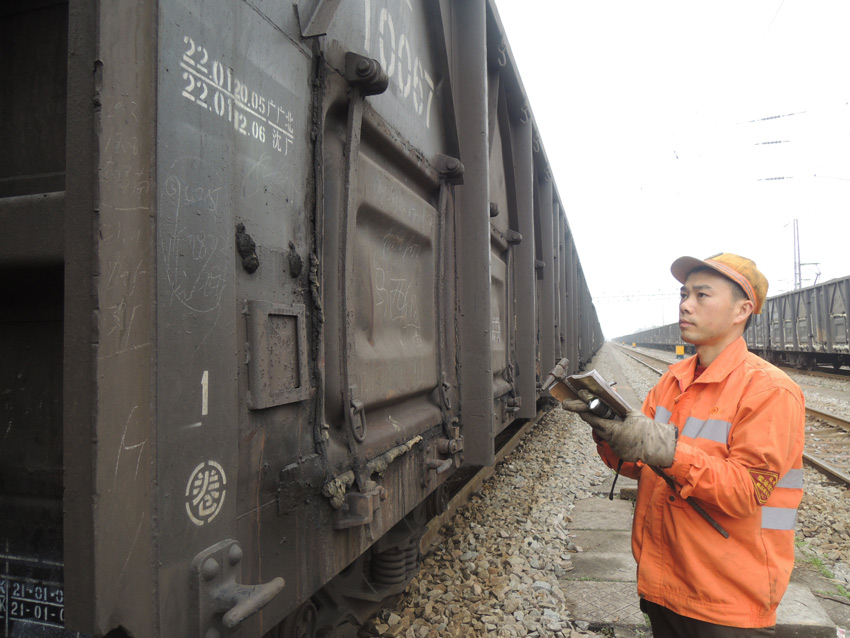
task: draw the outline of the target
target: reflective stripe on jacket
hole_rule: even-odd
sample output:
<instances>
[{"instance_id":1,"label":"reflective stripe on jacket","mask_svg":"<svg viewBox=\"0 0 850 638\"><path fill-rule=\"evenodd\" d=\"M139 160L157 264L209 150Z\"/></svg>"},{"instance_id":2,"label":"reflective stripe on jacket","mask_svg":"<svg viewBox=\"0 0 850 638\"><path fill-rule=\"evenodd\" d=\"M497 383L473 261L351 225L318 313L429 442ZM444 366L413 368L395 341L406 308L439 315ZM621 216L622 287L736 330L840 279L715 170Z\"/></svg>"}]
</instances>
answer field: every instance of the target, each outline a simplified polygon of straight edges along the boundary
<instances>
[{"instance_id":1,"label":"reflective stripe on jacket","mask_svg":"<svg viewBox=\"0 0 850 638\"><path fill-rule=\"evenodd\" d=\"M731 343L695 381L696 356L673 365L650 392L643 405L643 412L659 421L675 424L680 432L673 466L664 470L679 486L675 492L648 467L640 463L624 463L621 473L639 479L632 538L633 553L638 564L638 594L681 615L721 625L741 627L763 627L775 624L777 607L787 587L794 562L794 526L803 491L804 398L798 386L781 371L748 351L743 338ZM726 540L683 499L691 496L730 534ZM599 452L608 465L616 468L618 459L606 444L599 444Z\"/></svg>"}]
</instances>

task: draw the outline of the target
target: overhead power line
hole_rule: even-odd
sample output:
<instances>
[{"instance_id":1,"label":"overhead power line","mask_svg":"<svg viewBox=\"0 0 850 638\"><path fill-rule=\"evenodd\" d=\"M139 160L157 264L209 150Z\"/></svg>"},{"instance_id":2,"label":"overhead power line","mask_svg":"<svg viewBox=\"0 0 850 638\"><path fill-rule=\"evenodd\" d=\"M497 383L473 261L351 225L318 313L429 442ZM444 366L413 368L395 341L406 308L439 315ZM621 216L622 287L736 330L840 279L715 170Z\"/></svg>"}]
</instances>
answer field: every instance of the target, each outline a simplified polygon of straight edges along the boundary
<instances>
[{"instance_id":1,"label":"overhead power line","mask_svg":"<svg viewBox=\"0 0 850 638\"><path fill-rule=\"evenodd\" d=\"M796 112L785 114L775 115L756 119L747 121L748 123L752 123L764 121L777 119L785 117L790 117L795 115L804 114L808 111L802 111L800 112Z\"/></svg>"}]
</instances>

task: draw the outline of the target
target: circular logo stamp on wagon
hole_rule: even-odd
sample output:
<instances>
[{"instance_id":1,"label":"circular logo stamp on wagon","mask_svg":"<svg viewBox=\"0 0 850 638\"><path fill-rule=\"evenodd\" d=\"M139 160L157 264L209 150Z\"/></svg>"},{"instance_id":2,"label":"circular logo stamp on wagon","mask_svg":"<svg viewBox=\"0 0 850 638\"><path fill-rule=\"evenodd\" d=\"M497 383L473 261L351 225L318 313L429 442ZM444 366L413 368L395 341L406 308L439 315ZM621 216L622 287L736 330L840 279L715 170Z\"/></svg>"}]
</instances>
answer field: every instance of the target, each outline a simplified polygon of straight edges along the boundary
<instances>
[{"instance_id":1,"label":"circular logo stamp on wagon","mask_svg":"<svg viewBox=\"0 0 850 638\"><path fill-rule=\"evenodd\" d=\"M186 501L185 505L188 516L194 524L201 526L212 521L220 511L224 502L226 491L226 477L223 468L215 461L209 460L199 464L192 473L186 488Z\"/></svg>"}]
</instances>

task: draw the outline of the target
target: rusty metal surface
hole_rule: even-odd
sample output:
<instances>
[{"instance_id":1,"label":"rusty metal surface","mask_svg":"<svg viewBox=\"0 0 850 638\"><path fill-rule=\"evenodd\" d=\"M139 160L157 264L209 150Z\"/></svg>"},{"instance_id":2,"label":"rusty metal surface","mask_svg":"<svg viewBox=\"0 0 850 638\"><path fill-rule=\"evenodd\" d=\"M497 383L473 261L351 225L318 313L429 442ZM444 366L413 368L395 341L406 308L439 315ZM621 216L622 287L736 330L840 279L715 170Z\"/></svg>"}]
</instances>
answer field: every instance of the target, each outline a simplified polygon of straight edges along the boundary
<instances>
[{"instance_id":1,"label":"rusty metal surface","mask_svg":"<svg viewBox=\"0 0 850 638\"><path fill-rule=\"evenodd\" d=\"M67 26L67 6L56 1L22 5L8 2L0 11L0 61L4 70L4 89L0 94L0 219L0 364L0 530L0 635L63 636L64 611L62 495L63 489L62 386L63 380L63 298L62 239L64 171Z\"/></svg>"},{"instance_id":2,"label":"rusty metal surface","mask_svg":"<svg viewBox=\"0 0 850 638\"><path fill-rule=\"evenodd\" d=\"M0 312L0 386L3 429L0 438L0 635L31 635L39 631L58 632L63 625L62 532L62 426L61 403L62 367L62 268L51 267L5 270L0 281L0 295L6 300L18 300L15 304L3 303Z\"/></svg>"},{"instance_id":3,"label":"rusty metal surface","mask_svg":"<svg viewBox=\"0 0 850 638\"><path fill-rule=\"evenodd\" d=\"M458 220L455 230L457 244L461 249L458 254L458 380L460 387L461 415L466 443L465 461L473 465L491 465L494 459L494 419L492 405L492 331L489 209L488 134L485 1L476 1L450 4L452 29L447 41L449 45L455 106L458 121L460 158L465 167L463 188L457 191Z\"/></svg>"},{"instance_id":4,"label":"rusty metal surface","mask_svg":"<svg viewBox=\"0 0 850 638\"><path fill-rule=\"evenodd\" d=\"M4 84L7 88L0 93L0 154L0 198L64 190L67 45L68 32L67 3L58 0L31 3L7 2L0 11L0 60L3 64Z\"/></svg>"},{"instance_id":5,"label":"rusty metal surface","mask_svg":"<svg viewBox=\"0 0 850 638\"><path fill-rule=\"evenodd\" d=\"M515 187L517 230L522 239L515 249L515 293L517 313L516 318L516 383L518 393L523 402L516 416L530 419L536 417L537 379L536 369L537 355L537 300L535 296L536 274L535 264L533 188L532 135L532 123L524 111L520 118L511 122L511 132L513 147L512 158L516 167Z\"/></svg>"},{"instance_id":6,"label":"rusty metal surface","mask_svg":"<svg viewBox=\"0 0 850 638\"><path fill-rule=\"evenodd\" d=\"M560 349L557 344L556 333L557 312L556 307L556 269L555 254L553 242L555 237L553 207L553 185L551 175L546 172L538 172L535 223L535 237L537 248L538 273L537 290L538 305L539 354L540 360L538 374L540 379L554 367Z\"/></svg>"},{"instance_id":7,"label":"rusty metal surface","mask_svg":"<svg viewBox=\"0 0 850 638\"><path fill-rule=\"evenodd\" d=\"M502 41L491 37L489 85L490 142L489 177L491 228L491 337L494 408L498 430L503 429L518 416L533 417L536 412L535 353L536 345L528 339L535 336L534 262L531 142L531 123L523 109L524 102L516 97L516 79L503 54Z\"/></svg>"},{"instance_id":8,"label":"rusty metal surface","mask_svg":"<svg viewBox=\"0 0 850 638\"><path fill-rule=\"evenodd\" d=\"M0 447L0 532L18 572L0 574L1 582L37 582L56 634L62 626L100 636L116 629L132 636L205 635L213 629L244 637L265 635L292 613L286 625L337 622L326 611L345 598L358 617L384 595L401 590L414 571L425 503L461 465L491 465L497 431L538 413L538 377L565 348L576 352L601 338L565 218L504 33L491 2L306 0L211 3L195 0L61 4L47 1L0 9L1 52L25 51L11 66L16 92L4 93L0 103L14 122L34 120L40 129L13 130L0 154L0 291L20 302L4 307L0 379L10 426ZM25 47L35 36L51 42L39 52ZM26 540L35 527L44 543ZM29 110L24 94L41 105Z\"/></svg>"},{"instance_id":9,"label":"rusty metal surface","mask_svg":"<svg viewBox=\"0 0 850 638\"><path fill-rule=\"evenodd\" d=\"M389 127L397 131L409 154L431 160L438 152L456 157L458 132L449 126L454 108L450 101L452 91L456 90L453 79L448 77L446 42L447 36L443 30L443 20L452 20L450 16L442 16L442 3L414 1L408 2L388 2L384 0L370 0L370 2L341 2L330 25L327 49L329 63L340 72L343 68L343 61L339 54L349 50L377 61L389 79L388 89L379 99L371 100L370 105Z\"/></svg>"},{"instance_id":10,"label":"rusty metal surface","mask_svg":"<svg viewBox=\"0 0 850 638\"><path fill-rule=\"evenodd\" d=\"M309 395L306 358L308 270L303 267L313 249L309 228L311 155L310 57L286 35L299 32L291 5L230 3L214 6L188 1L159 6L157 207L157 383L158 481L174 487L156 494L160 536L170 542L160 545L160 622L171 631L191 636L190 626L203 635L205 631L193 616L189 590L184 585L192 557L226 539L243 542L242 581L253 586L282 576L293 590L298 578L283 571L282 561L294 563L292 555L276 556L272 549L286 532L261 533L261 512L274 512L280 468L314 450L312 431L300 423L306 415L303 402ZM283 608L251 617L245 623L267 628L283 618Z\"/></svg>"},{"instance_id":11,"label":"rusty metal surface","mask_svg":"<svg viewBox=\"0 0 850 638\"><path fill-rule=\"evenodd\" d=\"M67 626L105 634L119 623L148 633L155 608L154 588L139 585L154 582L155 509L150 497L153 490L156 441L153 387L155 339L154 280L154 227L152 216L155 199L153 167L155 104L151 87L155 69L155 4L126 2L94 9L85 3L71 3L69 29L74 55L69 56L69 153L65 219L66 257L64 402L65 472L65 578L75 586L66 588ZM137 46L127 47L127 33L133 33Z\"/></svg>"}]
</instances>

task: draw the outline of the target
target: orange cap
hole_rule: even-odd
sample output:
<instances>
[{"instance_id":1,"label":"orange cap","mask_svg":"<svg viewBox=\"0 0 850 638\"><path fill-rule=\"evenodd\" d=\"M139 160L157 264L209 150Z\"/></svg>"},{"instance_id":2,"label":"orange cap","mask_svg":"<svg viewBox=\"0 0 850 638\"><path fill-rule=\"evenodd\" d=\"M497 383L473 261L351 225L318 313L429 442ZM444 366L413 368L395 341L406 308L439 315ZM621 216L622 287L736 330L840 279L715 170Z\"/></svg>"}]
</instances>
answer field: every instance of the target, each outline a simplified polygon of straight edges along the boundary
<instances>
[{"instance_id":1,"label":"orange cap","mask_svg":"<svg viewBox=\"0 0 850 638\"><path fill-rule=\"evenodd\" d=\"M690 272L699 267L707 267L712 269L738 284L744 291L746 295L754 304L754 314L760 314L765 300L768 288L768 281L758 269L752 260L730 253L722 253L702 260L687 256L678 258L671 266L671 272L678 281L684 284Z\"/></svg>"}]
</instances>

